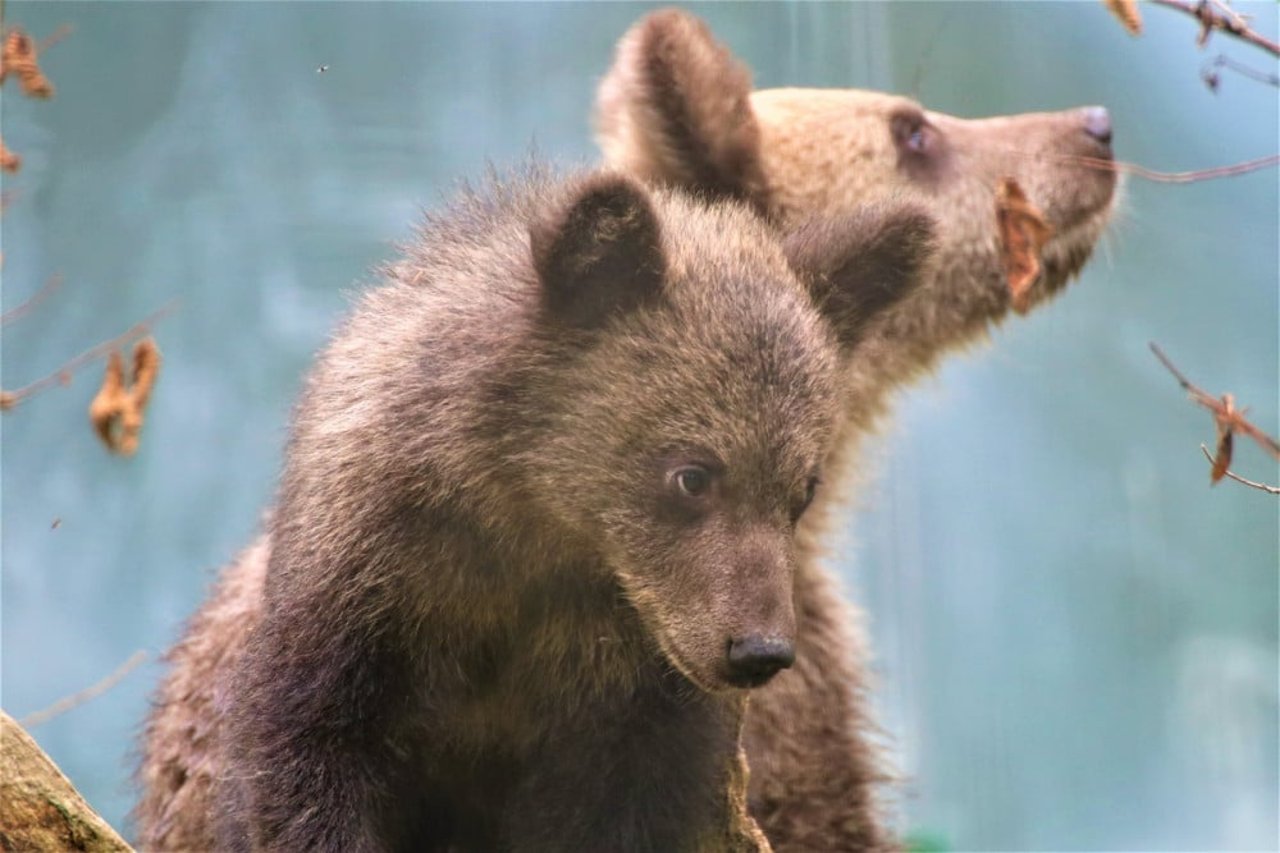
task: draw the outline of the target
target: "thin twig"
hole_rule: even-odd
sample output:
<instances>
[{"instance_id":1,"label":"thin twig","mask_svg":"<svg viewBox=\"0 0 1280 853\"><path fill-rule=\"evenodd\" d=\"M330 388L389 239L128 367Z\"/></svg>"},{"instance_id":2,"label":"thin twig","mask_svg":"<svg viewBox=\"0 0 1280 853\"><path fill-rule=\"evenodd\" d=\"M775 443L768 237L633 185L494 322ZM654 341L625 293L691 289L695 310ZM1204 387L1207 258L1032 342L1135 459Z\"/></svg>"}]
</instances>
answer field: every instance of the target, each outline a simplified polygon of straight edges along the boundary
<instances>
[{"instance_id":1,"label":"thin twig","mask_svg":"<svg viewBox=\"0 0 1280 853\"><path fill-rule=\"evenodd\" d=\"M1246 485L1266 492L1275 495L1280 495L1280 487L1271 486L1266 484L1249 480L1240 476L1229 470L1225 470L1224 474L1229 478ZM1205 444L1201 443L1200 447L1205 457L1209 460L1212 465L1216 461Z\"/></svg>"},{"instance_id":2,"label":"thin twig","mask_svg":"<svg viewBox=\"0 0 1280 853\"><path fill-rule=\"evenodd\" d=\"M1274 458L1280 460L1280 443L1244 418L1243 410L1236 409L1227 394L1222 398L1216 398L1194 384L1180 371L1156 343L1152 342L1148 345L1153 353L1177 380L1181 386L1195 403L1211 411L1220 430L1244 433Z\"/></svg>"},{"instance_id":3,"label":"thin twig","mask_svg":"<svg viewBox=\"0 0 1280 853\"><path fill-rule=\"evenodd\" d=\"M38 52L42 53L72 33L73 27L69 24L65 23L56 28L54 32L38 43Z\"/></svg>"},{"instance_id":4,"label":"thin twig","mask_svg":"<svg viewBox=\"0 0 1280 853\"><path fill-rule=\"evenodd\" d=\"M1202 68L1201 76L1211 90L1216 91L1220 83L1220 79L1217 69L1225 68L1250 79L1273 87L1280 88L1280 74L1263 72L1244 64L1231 59L1225 55L1220 54Z\"/></svg>"},{"instance_id":5,"label":"thin twig","mask_svg":"<svg viewBox=\"0 0 1280 853\"><path fill-rule=\"evenodd\" d=\"M1200 22L1201 30L1198 42L1201 46L1205 44L1210 33L1215 30L1222 31L1268 51L1273 55L1280 56L1280 44L1261 35L1249 27L1245 19L1223 4L1206 0L1191 2L1184 0L1150 0L1151 3L1180 11L1193 17Z\"/></svg>"},{"instance_id":6,"label":"thin twig","mask_svg":"<svg viewBox=\"0 0 1280 853\"><path fill-rule=\"evenodd\" d=\"M146 661L149 655L145 650L137 650L128 659L107 676L96 683L76 693L61 699L44 709L27 715L19 721L22 726L29 729L42 724L49 720L93 699L109 690L117 684L133 670Z\"/></svg>"},{"instance_id":7,"label":"thin twig","mask_svg":"<svg viewBox=\"0 0 1280 853\"><path fill-rule=\"evenodd\" d=\"M1280 155L1274 154L1239 163L1199 170L1179 172L1161 172L1135 164L1115 160L1077 155L1061 155L1061 160L1104 171L1124 172L1155 182L1181 184L1204 180L1236 176L1274 166L1280 163Z\"/></svg>"},{"instance_id":8,"label":"thin twig","mask_svg":"<svg viewBox=\"0 0 1280 853\"><path fill-rule=\"evenodd\" d=\"M149 334L151 326L176 310L177 302L173 301L136 324L125 332L82 353L69 361L56 371L40 379L14 391L0 391L0 411L7 411L15 407L26 398L55 385L64 384L75 371Z\"/></svg>"},{"instance_id":9,"label":"thin twig","mask_svg":"<svg viewBox=\"0 0 1280 853\"><path fill-rule=\"evenodd\" d=\"M1208 395L1192 383L1171 361L1159 346L1153 342L1149 342L1149 347L1166 368L1173 374L1183 389L1194 395L1199 395L1204 397L1208 397Z\"/></svg>"},{"instance_id":10,"label":"thin twig","mask_svg":"<svg viewBox=\"0 0 1280 853\"><path fill-rule=\"evenodd\" d=\"M17 320L31 312L52 294L63 283L60 275L54 275L49 278L35 293L24 302L0 315L0 326L6 325Z\"/></svg>"}]
</instances>

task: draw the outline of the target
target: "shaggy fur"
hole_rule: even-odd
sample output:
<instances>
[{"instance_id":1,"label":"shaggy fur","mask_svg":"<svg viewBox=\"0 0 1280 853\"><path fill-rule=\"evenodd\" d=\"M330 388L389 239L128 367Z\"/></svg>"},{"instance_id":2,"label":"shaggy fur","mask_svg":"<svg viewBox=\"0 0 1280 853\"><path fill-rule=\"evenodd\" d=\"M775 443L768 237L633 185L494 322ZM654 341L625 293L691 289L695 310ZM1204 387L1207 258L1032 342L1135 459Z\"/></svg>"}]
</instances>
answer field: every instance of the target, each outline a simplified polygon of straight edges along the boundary
<instances>
[{"instance_id":1,"label":"shaggy fur","mask_svg":"<svg viewBox=\"0 0 1280 853\"><path fill-rule=\"evenodd\" d=\"M429 224L403 261L387 269L318 361L295 415L278 507L265 537L228 570L173 652L144 737L138 824L143 848L492 850L755 850L769 846L746 812L746 773L738 744L746 692L776 670L740 672L729 653L743 638L766 638L789 651L795 637L796 528L837 425L838 341L854 342L917 283L931 224L911 204L874 207L858 232L802 229L781 245L745 206L729 203L707 206L609 174L564 183L536 178L471 196ZM706 474L705 489L683 492L679 473L694 466Z\"/></svg>"},{"instance_id":2,"label":"shaggy fur","mask_svg":"<svg viewBox=\"0 0 1280 853\"><path fill-rule=\"evenodd\" d=\"M1114 172L1084 168L1072 156L1111 158L1109 120L1096 109L966 120L926 110L908 98L870 91L801 89L751 91L749 71L694 16L667 9L645 17L620 40L614 64L598 88L597 135L608 162L657 184L694 189L706 195L746 199L782 230L816 217L836 229L866 227L848 214L879 198L915 198L937 217L938 260L919 290L884 315L857 348L842 340L845 425L824 468L828 482L840 482L861 441L884 420L893 391L931 369L943 355L979 340L1009 312L1010 299L1000 262L994 210L996 185L1003 176L1015 178L1056 231L1042 253L1043 273L1031 289L1031 303L1042 303L1080 270L1109 218L1115 186ZM801 524L802 557L797 569L798 662L755 695L744 730L751 775L751 810L779 851L875 850L894 844L875 805L878 783L888 778L870 739L865 693L865 644L857 630L861 619L844 604L821 562L817 542L839 494L828 486ZM861 303L875 295L843 294Z\"/></svg>"}]
</instances>

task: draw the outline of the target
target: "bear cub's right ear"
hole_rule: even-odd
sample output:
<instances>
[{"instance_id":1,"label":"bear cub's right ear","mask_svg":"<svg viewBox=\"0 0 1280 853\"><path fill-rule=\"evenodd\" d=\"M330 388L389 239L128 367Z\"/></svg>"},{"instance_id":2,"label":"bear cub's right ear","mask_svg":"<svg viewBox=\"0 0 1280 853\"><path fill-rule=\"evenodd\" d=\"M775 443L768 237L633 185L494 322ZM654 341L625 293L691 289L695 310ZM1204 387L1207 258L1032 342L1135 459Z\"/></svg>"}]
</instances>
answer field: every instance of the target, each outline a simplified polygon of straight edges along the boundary
<instances>
[{"instance_id":1,"label":"bear cub's right ear","mask_svg":"<svg viewBox=\"0 0 1280 853\"><path fill-rule=\"evenodd\" d=\"M646 190L631 178L607 173L590 176L569 190L566 200L548 210L529 226L531 256L542 290L544 311L557 321L581 329L596 329L614 315L625 313L659 296L665 271L659 223Z\"/></svg>"},{"instance_id":2,"label":"bear cub's right ear","mask_svg":"<svg viewBox=\"0 0 1280 853\"><path fill-rule=\"evenodd\" d=\"M618 43L614 64L599 86L596 107L597 138L610 164L650 182L670 185L713 198L743 199L765 213L768 206L767 189L760 160L760 132L750 102L752 87L750 71L713 37L703 21L679 9L666 9L648 15L632 27Z\"/></svg>"},{"instance_id":3,"label":"bear cub's right ear","mask_svg":"<svg viewBox=\"0 0 1280 853\"><path fill-rule=\"evenodd\" d=\"M936 220L921 203L896 200L865 205L843 216L819 216L790 230L784 237L783 249L792 267L805 282L820 313L830 322L846 353L861 341L872 323L917 290L930 273L936 252Z\"/></svg>"}]
</instances>

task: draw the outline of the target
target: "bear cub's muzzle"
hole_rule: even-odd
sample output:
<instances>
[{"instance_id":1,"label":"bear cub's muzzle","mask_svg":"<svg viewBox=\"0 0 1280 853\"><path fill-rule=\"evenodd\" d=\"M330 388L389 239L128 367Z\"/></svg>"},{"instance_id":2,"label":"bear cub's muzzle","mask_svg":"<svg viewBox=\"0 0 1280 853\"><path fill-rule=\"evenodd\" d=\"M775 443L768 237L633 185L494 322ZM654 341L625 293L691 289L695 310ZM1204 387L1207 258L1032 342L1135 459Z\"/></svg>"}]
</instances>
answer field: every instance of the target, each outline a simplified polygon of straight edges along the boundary
<instances>
[{"instance_id":1,"label":"bear cub's muzzle","mask_svg":"<svg viewBox=\"0 0 1280 853\"><path fill-rule=\"evenodd\" d=\"M733 686L743 688L759 687L767 682L782 669L788 668L794 663L795 657L794 647L791 641L772 636L766 637L759 634L751 634L729 641L727 650L728 680Z\"/></svg>"}]
</instances>

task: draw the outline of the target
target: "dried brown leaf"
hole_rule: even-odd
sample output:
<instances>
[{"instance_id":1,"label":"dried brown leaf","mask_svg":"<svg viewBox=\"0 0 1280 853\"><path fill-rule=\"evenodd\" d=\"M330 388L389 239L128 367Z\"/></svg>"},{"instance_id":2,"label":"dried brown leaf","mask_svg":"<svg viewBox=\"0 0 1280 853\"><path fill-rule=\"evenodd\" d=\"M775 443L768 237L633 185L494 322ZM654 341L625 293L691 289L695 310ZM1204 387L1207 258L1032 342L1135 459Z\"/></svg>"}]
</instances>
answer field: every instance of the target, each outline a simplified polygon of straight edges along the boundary
<instances>
[{"instance_id":1,"label":"dried brown leaf","mask_svg":"<svg viewBox=\"0 0 1280 853\"><path fill-rule=\"evenodd\" d=\"M3 45L0 49L0 83L10 72L16 76L25 94L32 97L43 98L53 97L54 88L40 68L37 59L37 45L31 37L20 29L12 29L5 35Z\"/></svg>"},{"instance_id":2,"label":"dried brown leaf","mask_svg":"<svg viewBox=\"0 0 1280 853\"><path fill-rule=\"evenodd\" d=\"M1141 34L1143 26L1142 19L1135 0L1103 0L1104 4L1111 13L1123 26L1130 35L1136 36Z\"/></svg>"},{"instance_id":3,"label":"dried brown leaf","mask_svg":"<svg viewBox=\"0 0 1280 853\"><path fill-rule=\"evenodd\" d=\"M161 360L160 352L153 338L148 337L138 341L134 348L133 359L132 393L135 405L140 409L145 409L149 400L151 391L158 376Z\"/></svg>"},{"instance_id":4,"label":"dried brown leaf","mask_svg":"<svg viewBox=\"0 0 1280 853\"><path fill-rule=\"evenodd\" d=\"M996 214L1001 247L1001 256L1013 309L1019 313L1025 313L1030 307L1030 290L1041 271L1040 252L1053 233L1053 229L1045 220L1042 213L1027 198L1019 184L1012 178L1003 178L997 187Z\"/></svg>"},{"instance_id":5,"label":"dried brown leaf","mask_svg":"<svg viewBox=\"0 0 1280 853\"><path fill-rule=\"evenodd\" d=\"M128 456L136 452L145 418L145 410L160 369L161 357L153 338L146 338L136 343L133 354L133 367L129 385L125 383L123 358L119 350L112 351L108 359L102 386L89 407L90 422L110 452Z\"/></svg>"},{"instance_id":6,"label":"dried brown leaf","mask_svg":"<svg viewBox=\"0 0 1280 853\"><path fill-rule=\"evenodd\" d=\"M1220 430L1218 442L1211 470L1211 484L1215 484L1220 481L1230 468L1233 450L1233 434L1231 430Z\"/></svg>"},{"instance_id":7,"label":"dried brown leaf","mask_svg":"<svg viewBox=\"0 0 1280 853\"><path fill-rule=\"evenodd\" d=\"M6 172L13 173L19 171L21 164L21 157L7 148L4 144L2 137L0 137L0 169Z\"/></svg>"},{"instance_id":8,"label":"dried brown leaf","mask_svg":"<svg viewBox=\"0 0 1280 853\"><path fill-rule=\"evenodd\" d=\"M124 405L123 359L119 351L115 350L109 355L100 389L91 402L89 409L89 416L96 432L107 447L113 452L118 452L117 424Z\"/></svg>"}]
</instances>

